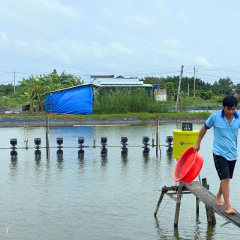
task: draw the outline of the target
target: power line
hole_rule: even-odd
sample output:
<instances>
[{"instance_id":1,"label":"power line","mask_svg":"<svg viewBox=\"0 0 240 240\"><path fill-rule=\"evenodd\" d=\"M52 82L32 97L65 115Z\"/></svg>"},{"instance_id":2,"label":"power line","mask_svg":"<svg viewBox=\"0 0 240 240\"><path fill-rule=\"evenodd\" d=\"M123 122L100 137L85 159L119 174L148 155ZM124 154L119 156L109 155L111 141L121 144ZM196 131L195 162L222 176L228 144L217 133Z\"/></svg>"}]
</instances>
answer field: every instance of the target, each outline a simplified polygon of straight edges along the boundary
<instances>
[{"instance_id":1,"label":"power line","mask_svg":"<svg viewBox=\"0 0 240 240\"><path fill-rule=\"evenodd\" d=\"M240 78L233 75L240 72L240 66L226 67L213 67L199 66L189 65L183 68L185 69L184 76L188 77L190 76L194 77L194 69L196 70L195 75L196 79L200 79L202 81L210 82L208 83L218 82L220 78L227 78L220 75L223 74L216 74L216 72L220 73L226 73L223 75L226 75L236 84L240 83ZM179 75L179 67L162 67L161 69L155 70L128 72L113 73L115 75L124 76L124 75L140 77L154 75L150 77L166 77L166 75ZM52 74L52 72L50 73L36 71L22 70L16 70L15 72L16 76L16 80L24 78L27 78L31 76L37 76L41 75L43 76ZM0 70L0 80L6 78L13 78L14 74L14 71L8 70ZM93 75L91 74L77 72L79 73L69 73L69 75L78 76L82 78L88 76ZM1 81L0 83L10 83L12 82L6 79L8 81ZM66 71L62 71L66 73L67 75Z\"/></svg>"}]
</instances>

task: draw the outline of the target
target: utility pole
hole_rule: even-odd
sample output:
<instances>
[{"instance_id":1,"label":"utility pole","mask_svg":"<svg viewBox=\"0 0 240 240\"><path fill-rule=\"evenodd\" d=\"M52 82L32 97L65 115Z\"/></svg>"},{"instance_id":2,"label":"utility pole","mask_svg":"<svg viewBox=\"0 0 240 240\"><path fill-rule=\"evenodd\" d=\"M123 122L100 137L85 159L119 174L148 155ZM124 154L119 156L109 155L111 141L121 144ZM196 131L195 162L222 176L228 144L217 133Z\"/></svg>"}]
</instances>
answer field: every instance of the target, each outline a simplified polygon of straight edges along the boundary
<instances>
[{"instance_id":1,"label":"utility pole","mask_svg":"<svg viewBox=\"0 0 240 240\"><path fill-rule=\"evenodd\" d=\"M15 93L15 69L14 71L14 95Z\"/></svg>"},{"instance_id":2,"label":"utility pole","mask_svg":"<svg viewBox=\"0 0 240 240\"><path fill-rule=\"evenodd\" d=\"M194 67L194 101L195 99L195 65Z\"/></svg>"},{"instance_id":3,"label":"utility pole","mask_svg":"<svg viewBox=\"0 0 240 240\"><path fill-rule=\"evenodd\" d=\"M177 97L176 108L176 112L178 112L178 105L180 93L181 87L181 81L183 73L183 67L184 67L182 64L181 69L179 80L178 92Z\"/></svg>"}]
</instances>

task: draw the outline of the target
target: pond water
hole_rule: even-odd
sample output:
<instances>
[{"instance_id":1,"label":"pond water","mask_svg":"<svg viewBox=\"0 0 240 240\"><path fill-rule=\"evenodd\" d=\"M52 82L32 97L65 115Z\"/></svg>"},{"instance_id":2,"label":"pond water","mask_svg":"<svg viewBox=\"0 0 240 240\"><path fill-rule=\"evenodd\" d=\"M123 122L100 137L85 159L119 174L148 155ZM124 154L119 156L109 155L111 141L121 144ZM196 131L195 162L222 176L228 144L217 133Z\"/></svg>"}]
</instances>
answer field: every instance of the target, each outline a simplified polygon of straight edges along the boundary
<instances>
[{"instance_id":1,"label":"pond water","mask_svg":"<svg viewBox=\"0 0 240 240\"><path fill-rule=\"evenodd\" d=\"M0 128L1 151L0 166L0 182L1 186L0 209L1 213L0 228L0 239L28 240L79 239L99 240L106 239L124 239L129 240L144 239L148 240L167 239L237 239L239 229L231 224L219 227L226 220L216 215L217 225L208 227L204 204L200 202L200 214L196 217L195 202L195 197L191 195L184 195L182 199L178 229L174 229L173 224L175 212L175 202L165 195L155 219L154 213L160 194L160 189L164 186L172 186L176 184L171 177L176 161L172 156L167 154L165 146L161 146L161 153L156 157L156 148L151 148L148 156L142 154L142 136L148 136L155 139L156 129L152 126L83 126L81 127L61 127L50 128L50 158L46 159L46 150L41 148L42 156L40 160L35 159L34 152L34 138L42 138L42 147L45 147L45 128ZM219 184L218 178L213 163L211 150L213 133L211 128L202 142L201 152L204 157L204 164L200 174L201 179L206 177L210 186L210 191L216 194ZM238 182L240 181L239 164L237 163L234 177L231 183L231 203L237 210L240 202ZM159 126L160 138L160 145L165 145L166 136L172 136L173 130L180 129L180 123L168 123ZM9 138L17 138L18 155L17 160L11 160ZM84 149L85 153L83 158L78 159L78 137L85 137L84 145L89 147ZM108 153L106 157L101 156L100 141L101 137L108 137ZM58 159L56 153L57 149L56 138L63 137L63 159ZM128 153L126 157L121 156L121 137L128 137ZM29 139L29 150L24 149L26 139ZM202 124L194 124L194 130L199 130ZM96 139L96 148L92 148L94 139Z\"/></svg>"}]
</instances>

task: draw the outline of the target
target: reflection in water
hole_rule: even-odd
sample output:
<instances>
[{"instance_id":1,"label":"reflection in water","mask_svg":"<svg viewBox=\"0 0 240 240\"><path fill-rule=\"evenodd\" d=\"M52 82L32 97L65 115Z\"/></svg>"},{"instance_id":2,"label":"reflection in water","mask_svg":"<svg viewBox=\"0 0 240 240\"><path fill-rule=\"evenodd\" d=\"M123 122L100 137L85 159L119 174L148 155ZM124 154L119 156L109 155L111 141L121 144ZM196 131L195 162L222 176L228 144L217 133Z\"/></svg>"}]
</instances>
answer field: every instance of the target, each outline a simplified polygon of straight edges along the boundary
<instances>
[{"instance_id":1,"label":"reflection in water","mask_svg":"<svg viewBox=\"0 0 240 240\"><path fill-rule=\"evenodd\" d=\"M63 150L62 149L58 149L57 152L57 158L61 159L62 157L63 159Z\"/></svg>"},{"instance_id":2,"label":"reflection in water","mask_svg":"<svg viewBox=\"0 0 240 240\"><path fill-rule=\"evenodd\" d=\"M128 155L122 154L121 156L122 162L122 166L125 167L127 166L128 160Z\"/></svg>"},{"instance_id":3,"label":"reflection in water","mask_svg":"<svg viewBox=\"0 0 240 240\"><path fill-rule=\"evenodd\" d=\"M179 233L178 228L174 228L174 235L175 239L178 239L176 240L181 239L179 235Z\"/></svg>"},{"instance_id":4,"label":"reflection in water","mask_svg":"<svg viewBox=\"0 0 240 240\"><path fill-rule=\"evenodd\" d=\"M172 157L172 153L168 153L167 151L166 155L168 162L169 165L171 165L174 159Z\"/></svg>"},{"instance_id":5,"label":"reflection in water","mask_svg":"<svg viewBox=\"0 0 240 240\"><path fill-rule=\"evenodd\" d=\"M189 228L192 228L192 232L194 232L194 236L192 236L192 239L196 239L197 240L202 239L201 236L201 231L200 227L201 225L201 221L199 220L199 216L197 213L195 227L193 222L189 226ZM169 239L169 233L164 234L165 229L160 227L160 222L157 217L156 215L155 217L155 226L157 230L158 236L159 234L159 239ZM213 240L215 236L215 225L209 225L208 223L207 227L206 236L206 240ZM172 238L178 240L182 239L185 239L185 236L180 236L179 230L181 230L181 228L175 228L173 227L172 229L174 238Z\"/></svg>"},{"instance_id":6,"label":"reflection in water","mask_svg":"<svg viewBox=\"0 0 240 240\"><path fill-rule=\"evenodd\" d=\"M155 217L155 228L157 229L157 233L159 238L157 239L161 240L166 239L170 239L169 236L169 232L167 231L163 228L161 228L160 223L157 217ZM178 228L173 228L172 230L174 237L175 238L171 237L171 239L175 239L177 240L184 239L179 236ZM172 235L171 233L170 235Z\"/></svg>"},{"instance_id":7,"label":"reflection in water","mask_svg":"<svg viewBox=\"0 0 240 240\"><path fill-rule=\"evenodd\" d=\"M61 151L61 153L59 152L59 154L57 154L57 166L59 170L63 170L63 159L64 161L63 156L63 152L61 149L57 151L57 152L60 151Z\"/></svg>"},{"instance_id":8,"label":"reflection in water","mask_svg":"<svg viewBox=\"0 0 240 240\"><path fill-rule=\"evenodd\" d=\"M78 160L79 166L83 167L84 165L84 155L78 155Z\"/></svg>"},{"instance_id":9,"label":"reflection in water","mask_svg":"<svg viewBox=\"0 0 240 240\"><path fill-rule=\"evenodd\" d=\"M143 154L143 159L145 164L147 164L149 162L150 158L149 159L149 154Z\"/></svg>"},{"instance_id":10,"label":"reflection in water","mask_svg":"<svg viewBox=\"0 0 240 240\"><path fill-rule=\"evenodd\" d=\"M200 230L198 226L198 224L196 227L192 225L189 225L189 227L193 228L193 232L196 234L193 236L193 239L197 240L202 239L200 235ZM181 237L179 233L179 228L174 228L174 236L176 240L184 239L186 238Z\"/></svg>"},{"instance_id":11,"label":"reflection in water","mask_svg":"<svg viewBox=\"0 0 240 240\"><path fill-rule=\"evenodd\" d=\"M107 155L101 155L101 165L104 170L106 170L108 159Z\"/></svg>"},{"instance_id":12,"label":"reflection in water","mask_svg":"<svg viewBox=\"0 0 240 240\"><path fill-rule=\"evenodd\" d=\"M41 163L41 158L39 157L35 157L36 168L37 167L39 167Z\"/></svg>"},{"instance_id":13,"label":"reflection in water","mask_svg":"<svg viewBox=\"0 0 240 240\"><path fill-rule=\"evenodd\" d=\"M78 151L78 158L83 158L84 156L84 151L81 147Z\"/></svg>"},{"instance_id":14,"label":"reflection in water","mask_svg":"<svg viewBox=\"0 0 240 240\"><path fill-rule=\"evenodd\" d=\"M196 213L196 222L197 224L201 224L200 218L199 217L199 213Z\"/></svg>"},{"instance_id":15,"label":"reflection in water","mask_svg":"<svg viewBox=\"0 0 240 240\"><path fill-rule=\"evenodd\" d=\"M161 156L156 156L156 147L152 148L149 154L142 154L143 149L138 142L142 137L151 133L150 126L134 126L121 128L101 126L96 127L96 141L99 142L101 136L107 135L110 141L108 156L101 156L99 146L95 148L83 148L85 152L84 156L78 156L79 147L75 144L79 136L85 137L86 146L92 145L92 132L86 127L70 128L51 128L50 146L54 146L57 135L66 137L66 148L60 149L66 151L56 158L57 148L51 149L52 153L50 157L46 159L47 155L43 149L41 159L36 159L32 150L26 153L25 149L18 148L18 159L10 159L9 154L10 150L2 150L0 179L2 183L1 188L2 195L0 199L1 213L1 221L11 229L12 239L27 239L20 233L28 234L30 239L59 239L76 239L81 235L81 239L107 239L111 236L116 239L176 239L199 239L198 235L203 239L212 240L223 239L223 231L217 227L207 225L206 215L202 214L195 219L196 211L192 206L195 202L195 197L184 197L185 206L181 206L180 221L179 229L174 229L174 218L175 202L164 198L162 203L165 210L158 216L159 221L153 217L153 211L159 197L158 189L164 186L169 186L173 185L172 174L176 161L169 152L167 147L162 147ZM206 158L201 174L208 177L210 182L215 182L216 177L212 177L210 165L213 161L207 156L211 156L208 140L203 143L202 152ZM15 128L14 131L10 129L2 129L0 136L3 147L8 147L8 143L4 146L4 136L10 132L22 140L18 142L23 142L21 129ZM180 127L180 122L177 127L173 124L167 124L160 126L161 138L165 139L172 131ZM124 155L120 154L119 136L123 135L129 138L128 154ZM30 139L38 135L45 138L45 129L33 128L29 130ZM238 232L234 228L225 227L224 232L225 236L230 233L232 239L237 239ZM236 180L233 186L233 194L239 193L238 182L240 175L236 175ZM183 210L194 220L190 222ZM217 191L214 185L212 191ZM30 143L29 149L34 147ZM0 230L0 237L4 234ZM34 229L29 227L34 224Z\"/></svg>"},{"instance_id":16,"label":"reflection in water","mask_svg":"<svg viewBox=\"0 0 240 240\"><path fill-rule=\"evenodd\" d=\"M16 177L18 176L18 159L16 158L11 158L11 164L9 165L10 171L11 176L15 178Z\"/></svg>"},{"instance_id":17,"label":"reflection in water","mask_svg":"<svg viewBox=\"0 0 240 240\"><path fill-rule=\"evenodd\" d=\"M159 222L157 217L155 217L155 227L156 227L159 238L160 239L165 239L163 238L162 237L163 231L160 226L160 222Z\"/></svg>"},{"instance_id":18,"label":"reflection in water","mask_svg":"<svg viewBox=\"0 0 240 240\"><path fill-rule=\"evenodd\" d=\"M36 166L37 168L40 164L41 160L41 150L39 150L39 146L37 146L35 152L34 151L35 156L35 160ZM40 140L39 139L40 138L38 138L36 139L35 140L35 144L40 144L38 143L42 141Z\"/></svg>"},{"instance_id":19,"label":"reflection in water","mask_svg":"<svg viewBox=\"0 0 240 240\"><path fill-rule=\"evenodd\" d=\"M16 158L11 158L10 170L11 169L16 169L17 167L18 159Z\"/></svg>"},{"instance_id":20,"label":"reflection in water","mask_svg":"<svg viewBox=\"0 0 240 240\"><path fill-rule=\"evenodd\" d=\"M49 158L46 158L46 166L48 170L50 167L50 162Z\"/></svg>"},{"instance_id":21,"label":"reflection in water","mask_svg":"<svg viewBox=\"0 0 240 240\"><path fill-rule=\"evenodd\" d=\"M36 160L37 159L41 158L41 150L37 149L36 149L34 153L35 155Z\"/></svg>"},{"instance_id":22,"label":"reflection in water","mask_svg":"<svg viewBox=\"0 0 240 240\"><path fill-rule=\"evenodd\" d=\"M12 159L16 159L18 155L18 152L14 149L10 152L11 158Z\"/></svg>"},{"instance_id":23,"label":"reflection in water","mask_svg":"<svg viewBox=\"0 0 240 240\"><path fill-rule=\"evenodd\" d=\"M78 154L78 166L81 171L83 171L85 162L84 157L85 156L81 155L79 156Z\"/></svg>"},{"instance_id":24,"label":"reflection in water","mask_svg":"<svg viewBox=\"0 0 240 240\"><path fill-rule=\"evenodd\" d=\"M166 152L168 155L172 155L173 151L173 148L172 147L168 147L166 151Z\"/></svg>"},{"instance_id":25,"label":"reflection in water","mask_svg":"<svg viewBox=\"0 0 240 240\"><path fill-rule=\"evenodd\" d=\"M211 240L215 239L214 236L215 238L216 225L214 225L208 224L206 234L207 235L206 240Z\"/></svg>"}]
</instances>

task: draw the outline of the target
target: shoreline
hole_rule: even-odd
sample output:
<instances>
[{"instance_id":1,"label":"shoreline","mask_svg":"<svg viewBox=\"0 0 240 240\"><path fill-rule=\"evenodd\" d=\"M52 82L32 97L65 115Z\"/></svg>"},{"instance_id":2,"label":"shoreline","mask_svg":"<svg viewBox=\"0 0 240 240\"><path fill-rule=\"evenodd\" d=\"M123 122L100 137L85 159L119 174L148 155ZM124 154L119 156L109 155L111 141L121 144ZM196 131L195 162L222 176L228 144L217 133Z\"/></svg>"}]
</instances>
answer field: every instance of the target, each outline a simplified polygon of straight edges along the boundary
<instances>
[{"instance_id":1,"label":"shoreline","mask_svg":"<svg viewBox=\"0 0 240 240\"><path fill-rule=\"evenodd\" d=\"M105 119L101 119L89 117L89 118L80 119L72 118L49 118L49 127L59 127L82 126L96 126L103 125L107 126L116 125L142 125L155 124L157 119L145 119L143 120L139 118L135 117L117 117L119 118L110 117ZM46 118L26 118L18 117L20 118L8 117L0 118L0 128L9 127L46 127ZM175 123L179 122L188 121L196 123L204 123L205 119L200 117L181 117L177 118L166 117L158 119L159 124L170 123Z\"/></svg>"}]
</instances>

